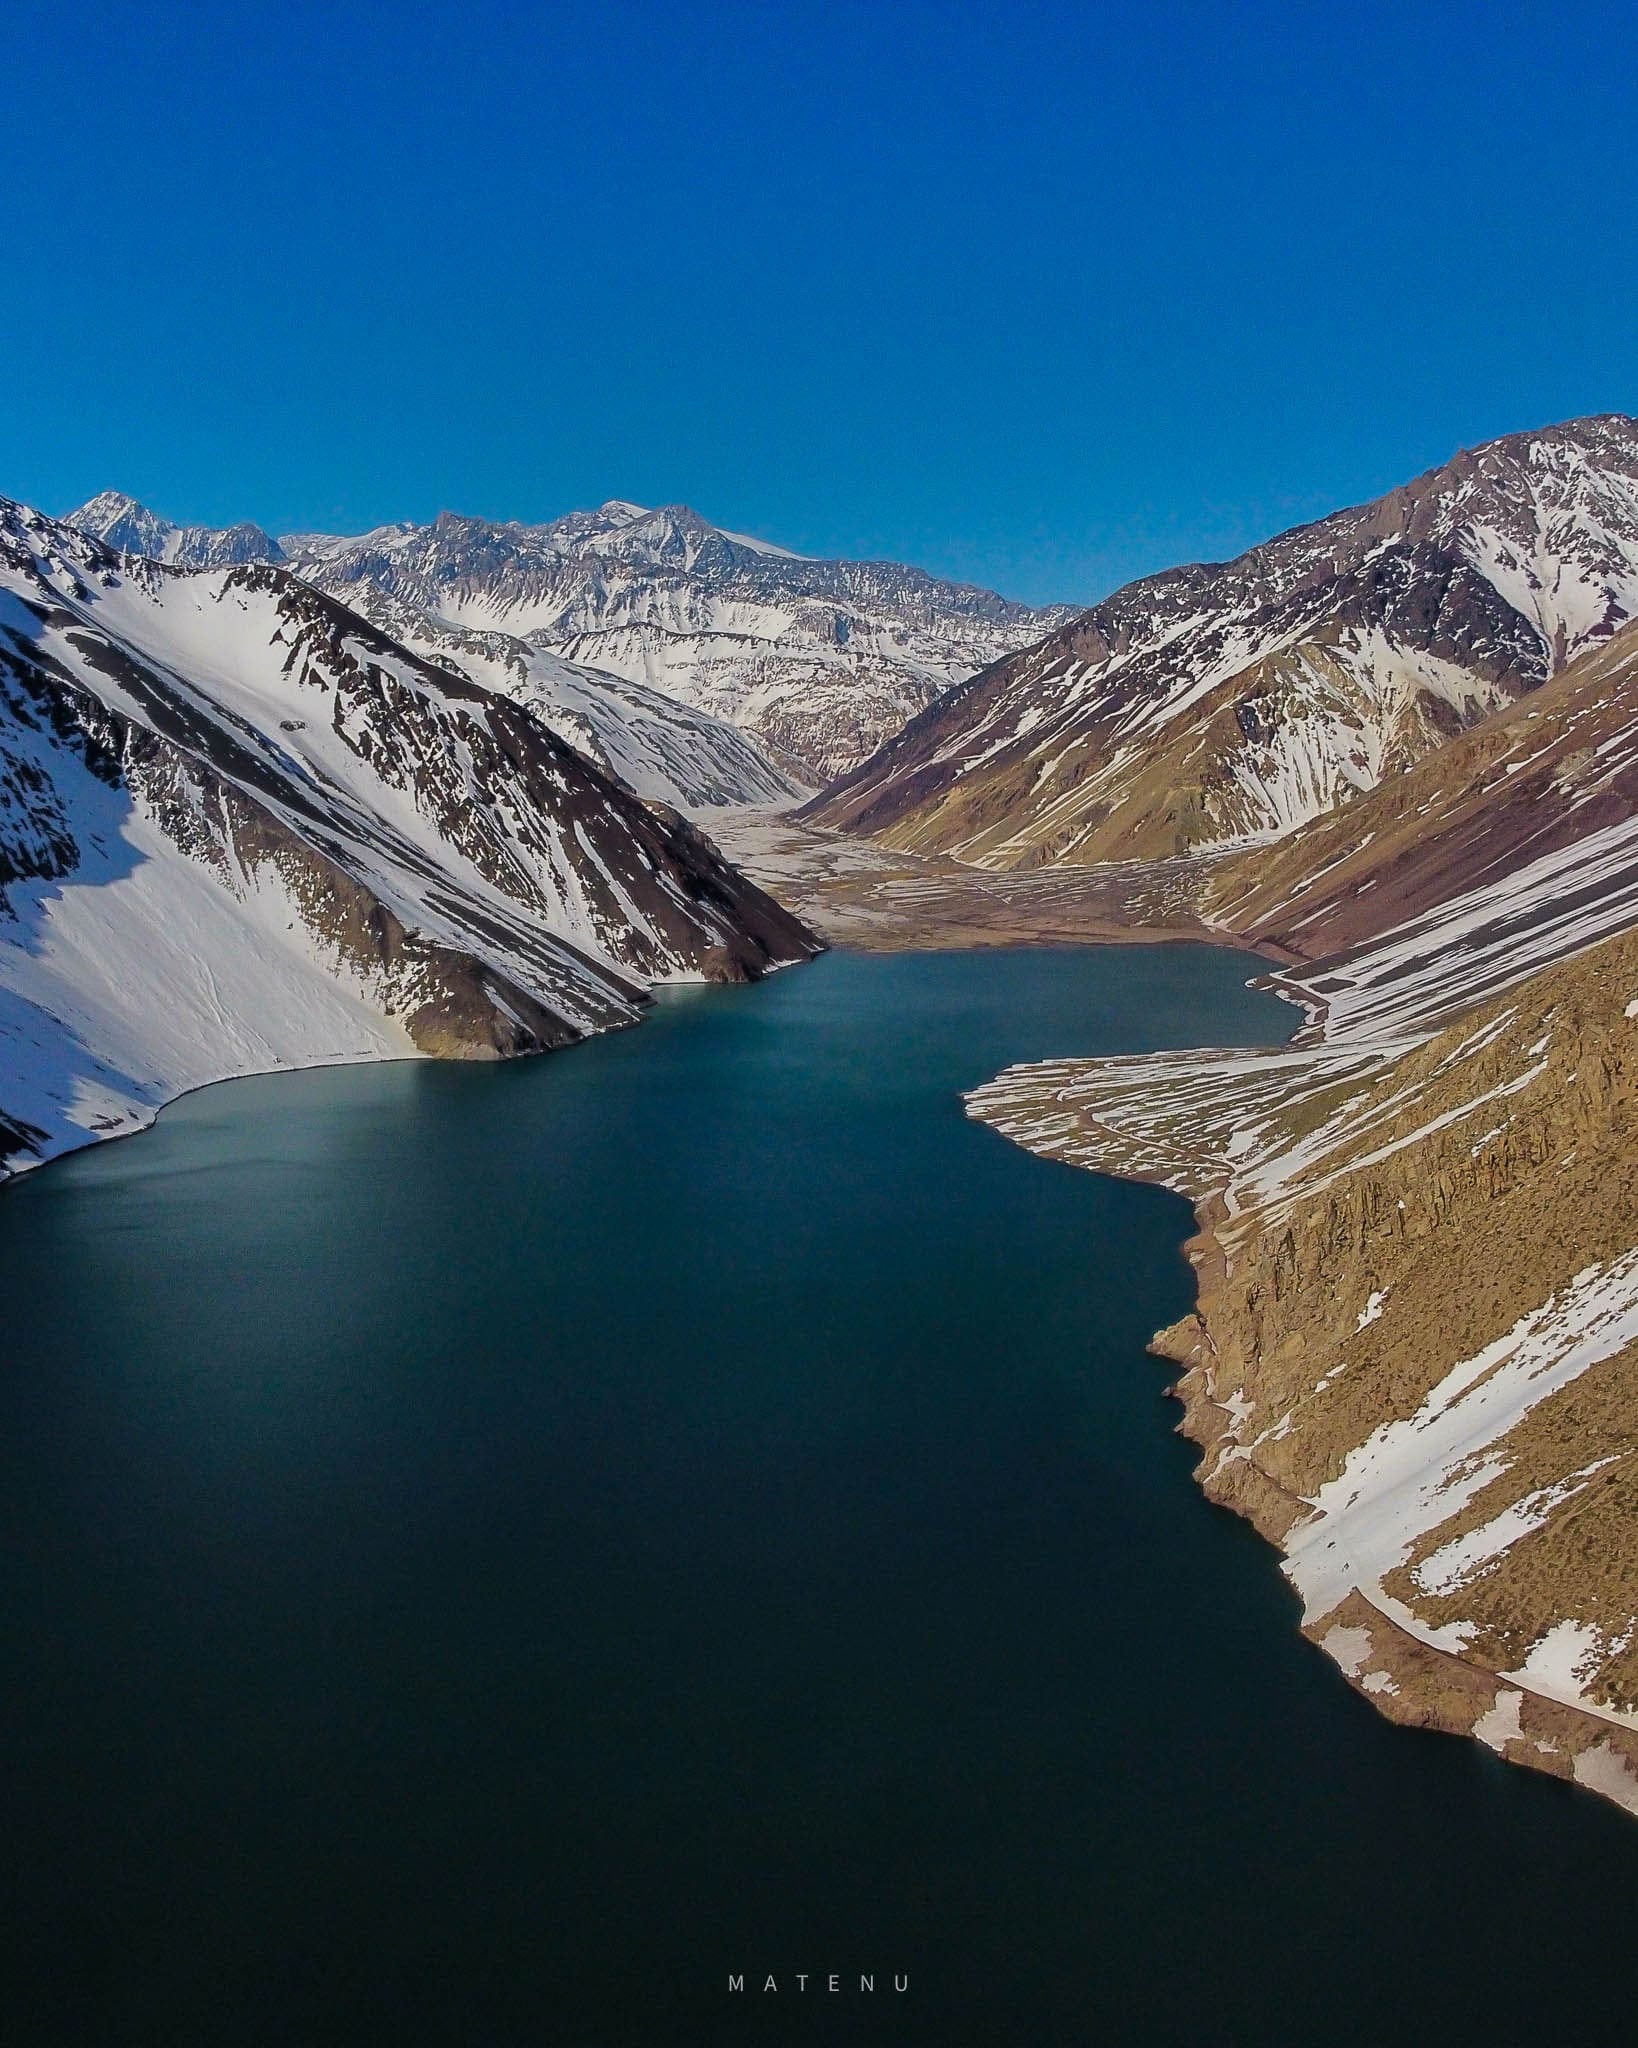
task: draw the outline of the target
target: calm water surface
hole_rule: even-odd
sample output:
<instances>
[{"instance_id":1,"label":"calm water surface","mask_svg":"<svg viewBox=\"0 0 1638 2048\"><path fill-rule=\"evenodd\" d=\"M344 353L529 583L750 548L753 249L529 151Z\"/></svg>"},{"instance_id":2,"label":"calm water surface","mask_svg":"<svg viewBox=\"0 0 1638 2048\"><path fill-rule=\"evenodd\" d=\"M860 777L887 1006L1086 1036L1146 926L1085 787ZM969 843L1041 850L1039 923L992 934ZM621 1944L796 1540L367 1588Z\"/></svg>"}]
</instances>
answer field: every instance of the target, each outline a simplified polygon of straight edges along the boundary
<instances>
[{"instance_id":1,"label":"calm water surface","mask_svg":"<svg viewBox=\"0 0 1638 2048\"><path fill-rule=\"evenodd\" d=\"M1181 1201L1034 1160L962 1116L957 1094L1017 1057L1283 1036L1293 1013L1242 986L1248 963L1221 951L1161 948L825 960L757 990L679 994L640 1030L555 1058L486 1071L410 1064L240 1083L177 1104L151 1135L77 1158L0 1195L0 1647L5 1864L0 2000L9 2043L604 2044L886 2039L921 2044L1628 2041L1638 1825L1584 1795L1500 1765L1472 1745L1390 1729L1302 1641L1270 1552L1196 1492L1145 1337L1190 1301Z\"/></svg>"}]
</instances>

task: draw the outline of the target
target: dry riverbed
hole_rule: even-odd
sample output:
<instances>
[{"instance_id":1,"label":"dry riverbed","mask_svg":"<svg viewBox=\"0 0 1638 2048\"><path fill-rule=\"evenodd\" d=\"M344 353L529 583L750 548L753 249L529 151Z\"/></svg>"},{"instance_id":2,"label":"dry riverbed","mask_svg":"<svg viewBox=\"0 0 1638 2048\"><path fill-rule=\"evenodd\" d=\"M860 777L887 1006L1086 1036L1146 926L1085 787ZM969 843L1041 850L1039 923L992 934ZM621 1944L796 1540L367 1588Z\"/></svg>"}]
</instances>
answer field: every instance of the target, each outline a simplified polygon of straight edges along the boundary
<instances>
[{"instance_id":1,"label":"dry riverbed","mask_svg":"<svg viewBox=\"0 0 1638 2048\"><path fill-rule=\"evenodd\" d=\"M1181 939L1224 940L1202 923L1194 907L1201 866L1192 861L997 872L978 869L942 856L918 856L805 825L779 809L718 810L698 814L698 821L733 863L833 945L869 952Z\"/></svg>"}]
</instances>

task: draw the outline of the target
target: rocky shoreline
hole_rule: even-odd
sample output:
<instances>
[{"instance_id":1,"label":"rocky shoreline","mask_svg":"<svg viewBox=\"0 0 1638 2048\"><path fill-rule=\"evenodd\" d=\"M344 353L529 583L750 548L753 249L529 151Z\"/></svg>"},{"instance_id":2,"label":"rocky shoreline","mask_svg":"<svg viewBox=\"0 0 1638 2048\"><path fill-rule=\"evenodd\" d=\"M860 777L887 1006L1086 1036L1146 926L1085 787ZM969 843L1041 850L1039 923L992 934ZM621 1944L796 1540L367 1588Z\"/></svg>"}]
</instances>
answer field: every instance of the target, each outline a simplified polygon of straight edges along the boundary
<instances>
[{"instance_id":1,"label":"rocky shoreline","mask_svg":"<svg viewBox=\"0 0 1638 2048\"><path fill-rule=\"evenodd\" d=\"M1197 1483L1279 1549L1305 1606L1304 1631L1388 1719L1477 1738L1506 1759L1579 1783L1638 1813L1638 1536L1630 1493L1638 1466L1638 1259L1638 1167L1627 1141L1638 1088L1638 935L1626 932L1400 1039L1360 1033L1360 981L1317 974L1309 1022L1288 1047L1050 1063L1010 1070L968 1097L968 1112L1028 1149L1098 1171L1163 1183L1193 1202L1200 1231L1186 1249L1197 1276L1196 1309L1154 1338L1151 1350L1179 1367L1180 1432L1202 1448ZM1301 978L1282 973L1282 992L1302 994Z\"/></svg>"},{"instance_id":2,"label":"rocky shoreline","mask_svg":"<svg viewBox=\"0 0 1638 2048\"><path fill-rule=\"evenodd\" d=\"M1335 1663L1351 1687L1377 1711L1398 1725L1477 1739L1505 1760L1584 1786L1638 1815L1638 1729L1554 1699L1425 1641L1357 1590L1326 1615L1301 1623L1303 1635ZM1197 1205L1198 1234L1185 1249L1201 1280L1196 1309L1156 1334L1149 1347L1152 1354L1184 1368L1167 1391L1183 1408L1176 1432L1200 1448L1194 1478L1209 1499L1246 1520L1282 1556L1291 1530L1307 1513L1307 1504L1249 1459L1224 1459L1236 1443L1233 1413L1217 1400L1213 1385L1212 1274L1224 1265L1212 1212L1222 1210L1218 1199Z\"/></svg>"}]
</instances>

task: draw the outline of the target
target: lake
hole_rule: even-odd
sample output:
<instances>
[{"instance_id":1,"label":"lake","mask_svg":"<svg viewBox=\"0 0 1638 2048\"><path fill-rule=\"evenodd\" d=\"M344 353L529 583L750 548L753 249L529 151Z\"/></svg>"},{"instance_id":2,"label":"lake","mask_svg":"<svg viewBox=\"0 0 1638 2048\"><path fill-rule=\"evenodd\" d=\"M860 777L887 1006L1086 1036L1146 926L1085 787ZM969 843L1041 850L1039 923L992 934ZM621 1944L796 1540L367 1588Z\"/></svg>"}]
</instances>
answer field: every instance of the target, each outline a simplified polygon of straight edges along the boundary
<instances>
[{"instance_id":1,"label":"lake","mask_svg":"<svg viewBox=\"0 0 1638 2048\"><path fill-rule=\"evenodd\" d=\"M1244 983L1258 963L1221 949L1156 947L827 958L754 989L675 991L640 1029L542 1060L485 1068L406 1063L240 1081L176 1103L149 1135L79 1155L0 1193L0 1650L6 1875L0 1989L10 2044L648 2044L879 2039L918 2044L1317 2043L1628 2038L1638 1826L1611 1807L1461 1743L1382 1722L1303 1639L1273 1552L1199 1494L1147 1336L1191 1302L1183 1201L1032 1158L963 1116L959 1094L1017 1058L1285 1037L1297 1013Z\"/></svg>"}]
</instances>

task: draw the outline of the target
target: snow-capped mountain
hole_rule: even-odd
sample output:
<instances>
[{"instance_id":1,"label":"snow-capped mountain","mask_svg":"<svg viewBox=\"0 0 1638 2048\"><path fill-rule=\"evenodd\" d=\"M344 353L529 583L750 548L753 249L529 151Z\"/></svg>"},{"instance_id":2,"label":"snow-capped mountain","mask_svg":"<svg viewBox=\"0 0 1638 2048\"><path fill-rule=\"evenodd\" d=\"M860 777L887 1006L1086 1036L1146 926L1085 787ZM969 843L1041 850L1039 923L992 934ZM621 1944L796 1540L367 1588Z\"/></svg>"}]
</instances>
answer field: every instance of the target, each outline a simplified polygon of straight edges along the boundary
<instances>
[{"instance_id":1,"label":"snow-capped mountain","mask_svg":"<svg viewBox=\"0 0 1638 2048\"><path fill-rule=\"evenodd\" d=\"M569 661L507 633L455 626L366 582L351 586L352 605L406 647L528 707L559 736L636 794L689 810L784 803L803 792L805 785L775 763L751 734L640 683Z\"/></svg>"},{"instance_id":2,"label":"snow-capped mountain","mask_svg":"<svg viewBox=\"0 0 1638 2048\"><path fill-rule=\"evenodd\" d=\"M1226 564L1194 565L1131 584L1039 644L952 691L811 807L817 821L1000 868L1150 857L1282 835L1394 774L1511 699L1532 690L1638 610L1638 421L1609 415L1489 443L1375 502L1286 533Z\"/></svg>"},{"instance_id":3,"label":"snow-capped mountain","mask_svg":"<svg viewBox=\"0 0 1638 2048\"><path fill-rule=\"evenodd\" d=\"M802 927L726 865L707 840L673 812L641 801L566 745L528 706L425 659L279 566L259 563L192 573L114 550L74 529L0 500L0 1117L0 1157L14 1166L143 1123L178 1090L229 1074L291 1063L423 1053L484 1058L554 1046L638 1017L651 983L680 978L749 978L818 949Z\"/></svg>"},{"instance_id":4,"label":"snow-capped mountain","mask_svg":"<svg viewBox=\"0 0 1638 2048\"><path fill-rule=\"evenodd\" d=\"M400 522L356 537L294 532L269 545L304 577L373 617L387 607L400 633L440 641L448 628L483 637L500 633L601 682L575 712L611 763L633 749L622 732L623 702L640 702L642 721L659 718L656 695L753 736L764 764L742 787L727 772L720 732L687 724L656 745L674 765L697 736L719 763L705 773L706 802L766 802L769 769L785 794L822 783L862 759L949 686L1074 615L1071 607L1032 608L898 564L815 560L711 525L685 506L648 509L614 500L534 526L442 514L428 525ZM66 518L114 545L161 559L191 560L231 544L229 534L174 526L111 491ZM520 656L507 655L500 669L516 675ZM563 686L564 670L540 670ZM643 693L629 701L619 682Z\"/></svg>"},{"instance_id":5,"label":"snow-capped mountain","mask_svg":"<svg viewBox=\"0 0 1638 2048\"><path fill-rule=\"evenodd\" d=\"M456 626L510 634L561 658L659 691L752 734L774 757L815 785L858 761L944 689L1069 616L1068 608L1040 611L897 564L811 560L711 525L685 506L647 510L619 500L542 525L496 524L446 513L427 526L394 525L350 541L314 535L287 535L283 545L302 573L352 603L363 584Z\"/></svg>"},{"instance_id":6,"label":"snow-capped mountain","mask_svg":"<svg viewBox=\"0 0 1638 2048\"><path fill-rule=\"evenodd\" d=\"M221 529L199 525L179 526L155 513L122 492L104 491L68 515L65 522L104 541L111 548L187 569L220 568L256 562L281 563L286 559L282 545L250 521Z\"/></svg>"},{"instance_id":7,"label":"snow-capped mountain","mask_svg":"<svg viewBox=\"0 0 1638 2048\"><path fill-rule=\"evenodd\" d=\"M741 728L642 683L568 660L501 630L452 623L419 601L426 590L408 596L395 578L327 576L326 561L355 547L353 540L314 534L288 536L286 546L245 525L231 529L178 528L121 493L107 491L69 515L65 521L121 550L187 566L222 566L246 560L300 561L303 575L320 587L330 580L353 608L416 653L528 705L560 736L640 796L691 809L785 802L822 779L806 770L806 783ZM383 533L402 536L417 529L390 528Z\"/></svg>"}]
</instances>

